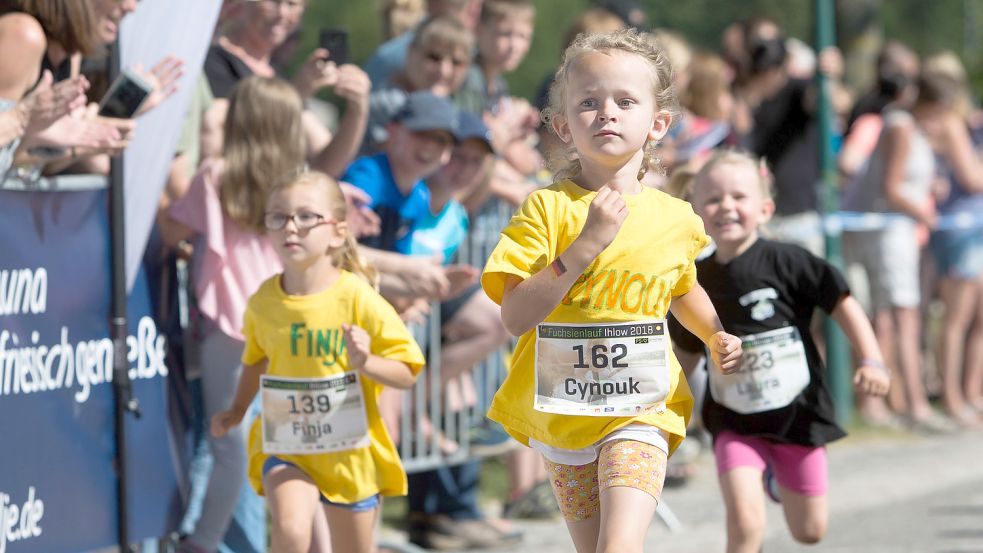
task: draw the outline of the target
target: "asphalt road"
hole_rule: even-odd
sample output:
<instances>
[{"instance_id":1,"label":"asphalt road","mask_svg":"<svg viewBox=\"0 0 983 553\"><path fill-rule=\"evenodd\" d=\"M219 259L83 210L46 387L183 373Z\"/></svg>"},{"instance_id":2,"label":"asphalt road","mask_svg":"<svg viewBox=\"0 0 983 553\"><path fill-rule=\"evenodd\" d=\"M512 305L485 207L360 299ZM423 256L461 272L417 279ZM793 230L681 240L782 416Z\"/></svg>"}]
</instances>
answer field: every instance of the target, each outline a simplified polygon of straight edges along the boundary
<instances>
[{"instance_id":1,"label":"asphalt road","mask_svg":"<svg viewBox=\"0 0 983 553\"><path fill-rule=\"evenodd\" d=\"M786 536L777 536L766 543L765 552L791 552L818 551L839 553L983 553L983 472L980 478L892 504L834 516L831 520L831 533L816 549L798 545ZM931 474L920 474L913 477L931 478Z\"/></svg>"},{"instance_id":2,"label":"asphalt road","mask_svg":"<svg viewBox=\"0 0 983 553\"><path fill-rule=\"evenodd\" d=\"M852 436L830 447L830 527L826 539L815 547L796 544L788 535L780 505L768 505L769 526L764 551L768 553L830 552L841 553L983 553L983 432L976 431L944 436L925 437L902 434ZM645 552L714 553L725 551L724 513L711 456L705 453L698 459L696 476L683 488L665 490L663 500L683 526L672 532L657 520L648 533ZM538 553L567 553L574 551L562 521L517 523L526 532L523 544L502 551Z\"/></svg>"}]
</instances>

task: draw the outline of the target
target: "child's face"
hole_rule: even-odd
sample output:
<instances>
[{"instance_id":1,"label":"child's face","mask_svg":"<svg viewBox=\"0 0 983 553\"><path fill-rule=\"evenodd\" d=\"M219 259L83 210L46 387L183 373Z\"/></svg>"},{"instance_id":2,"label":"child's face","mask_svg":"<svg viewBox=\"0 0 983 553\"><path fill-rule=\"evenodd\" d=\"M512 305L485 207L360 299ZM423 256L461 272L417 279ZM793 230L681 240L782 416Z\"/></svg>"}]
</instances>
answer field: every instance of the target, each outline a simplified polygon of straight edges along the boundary
<instances>
[{"instance_id":1,"label":"child's face","mask_svg":"<svg viewBox=\"0 0 983 553\"><path fill-rule=\"evenodd\" d=\"M503 73L513 72L522 62L530 47L533 33L533 26L530 21L519 17L504 17L495 23L486 25L480 25L476 34L480 53L483 61L491 65Z\"/></svg>"},{"instance_id":2,"label":"child's face","mask_svg":"<svg viewBox=\"0 0 983 553\"><path fill-rule=\"evenodd\" d=\"M773 201L764 197L761 189L759 176L756 168L746 163L723 163L711 169L709 173L697 179L694 183L691 199L695 212L702 218L707 232L719 247L737 248L756 239L758 227L768 221L774 211Z\"/></svg>"},{"instance_id":3,"label":"child's face","mask_svg":"<svg viewBox=\"0 0 983 553\"><path fill-rule=\"evenodd\" d=\"M453 137L449 132L440 130L416 132L409 130L405 126L397 124L390 127L390 139L388 143L387 153L394 170L403 176L417 180L433 175L437 170L449 161L454 141Z\"/></svg>"},{"instance_id":4,"label":"child's face","mask_svg":"<svg viewBox=\"0 0 983 553\"><path fill-rule=\"evenodd\" d=\"M492 155L485 143L477 139L469 139L454 147L450 160L446 165L442 167L434 177L427 182L457 190L468 189L479 184L489 166L487 162Z\"/></svg>"},{"instance_id":5,"label":"child's face","mask_svg":"<svg viewBox=\"0 0 983 553\"><path fill-rule=\"evenodd\" d=\"M446 50L432 45L422 47L418 50L411 50L407 58L406 75L415 90L429 90L437 95L446 97L459 90L466 76L470 60L470 53L461 48Z\"/></svg>"},{"instance_id":6,"label":"child's face","mask_svg":"<svg viewBox=\"0 0 983 553\"><path fill-rule=\"evenodd\" d=\"M656 105L653 87L653 69L647 60L638 55L619 51L587 53L579 57L570 68L567 77L567 85L562 115L554 119L554 128L561 140L567 143L572 141L581 159L605 165L623 164L637 156L640 161L644 155L643 146L650 140L659 140L665 135L671 122L671 114Z\"/></svg>"},{"instance_id":7,"label":"child's face","mask_svg":"<svg viewBox=\"0 0 983 553\"><path fill-rule=\"evenodd\" d=\"M327 193L322 187L311 184L298 184L275 190L268 199L265 219L269 236L278 255L286 267L302 267L320 259L345 244L347 229L346 222L332 219L330 200ZM286 217L285 225L279 229L272 229L282 223Z\"/></svg>"}]
</instances>

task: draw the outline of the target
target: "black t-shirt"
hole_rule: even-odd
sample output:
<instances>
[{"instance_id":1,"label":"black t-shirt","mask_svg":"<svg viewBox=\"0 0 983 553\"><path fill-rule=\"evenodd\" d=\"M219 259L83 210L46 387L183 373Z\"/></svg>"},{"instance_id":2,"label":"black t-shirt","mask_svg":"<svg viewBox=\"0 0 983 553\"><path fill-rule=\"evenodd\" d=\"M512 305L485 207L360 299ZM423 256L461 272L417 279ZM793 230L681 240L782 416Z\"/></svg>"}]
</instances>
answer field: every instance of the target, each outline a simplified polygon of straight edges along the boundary
<instances>
[{"instance_id":1,"label":"black t-shirt","mask_svg":"<svg viewBox=\"0 0 983 553\"><path fill-rule=\"evenodd\" d=\"M763 101L753 112L754 125L749 141L751 150L766 159L773 173L776 191L776 214L789 215L818 210L817 189L819 181L819 133L815 117L806 110L804 103L806 93L811 83L805 80L789 80L787 84L773 96Z\"/></svg>"},{"instance_id":2,"label":"black t-shirt","mask_svg":"<svg viewBox=\"0 0 983 553\"><path fill-rule=\"evenodd\" d=\"M204 68L214 98L227 98L233 88L240 80L253 74L252 70L238 57L218 45L212 45L209 49L205 59Z\"/></svg>"},{"instance_id":3,"label":"black t-shirt","mask_svg":"<svg viewBox=\"0 0 983 553\"><path fill-rule=\"evenodd\" d=\"M790 404L781 408L754 414L739 414L717 403L707 387L702 411L703 423L714 436L726 430L745 435L759 436L776 442L818 446L845 436L845 432L835 423L834 406L828 390L826 372L808 328L816 306L831 313L842 297L851 293L842 275L831 265L798 246L760 239L744 253L726 264L717 263L715 254L696 263L698 280L709 296L727 332L740 336L745 336L794 325L801 336L809 368L810 382ZM669 325L671 336L676 345L686 351L703 352L703 343L687 331L674 319L670 318Z\"/></svg>"}]
</instances>

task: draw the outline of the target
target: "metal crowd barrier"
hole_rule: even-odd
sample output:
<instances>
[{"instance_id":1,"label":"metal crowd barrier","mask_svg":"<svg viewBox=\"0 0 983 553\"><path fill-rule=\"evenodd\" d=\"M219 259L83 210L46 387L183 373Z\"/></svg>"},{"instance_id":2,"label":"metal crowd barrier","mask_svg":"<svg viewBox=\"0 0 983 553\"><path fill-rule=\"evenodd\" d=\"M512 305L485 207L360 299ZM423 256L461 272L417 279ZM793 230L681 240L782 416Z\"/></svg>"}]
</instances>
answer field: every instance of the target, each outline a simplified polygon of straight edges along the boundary
<instances>
[{"instance_id":1,"label":"metal crowd barrier","mask_svg":"<svg viewBox=\"0 0 983 553\"><path fill-rule=\"evenodd\" d=\"M427 321L421 325L412 325L410 329L426 355L427 365L415 386L403 394L399 431L399 453L407 472L425 471L445 465L458 464L472 459L469 433L473 425L483 419L492 397L505 376L505 363L508 347L493 353L472 370L476 399L475 405L452 412L447 410L442 383L440 360L441 344L440 303L433 303ZM490 200L479 214L472 218L468 235L458 254L457 262L469 264L481 270L496 244L501 230L511 217L512 209L502 201ZM457 443L457 450L449 454L442 453L440 446L441 437ZM425 415L433 428L427 432Z\"/></svg>"}]
</instances>

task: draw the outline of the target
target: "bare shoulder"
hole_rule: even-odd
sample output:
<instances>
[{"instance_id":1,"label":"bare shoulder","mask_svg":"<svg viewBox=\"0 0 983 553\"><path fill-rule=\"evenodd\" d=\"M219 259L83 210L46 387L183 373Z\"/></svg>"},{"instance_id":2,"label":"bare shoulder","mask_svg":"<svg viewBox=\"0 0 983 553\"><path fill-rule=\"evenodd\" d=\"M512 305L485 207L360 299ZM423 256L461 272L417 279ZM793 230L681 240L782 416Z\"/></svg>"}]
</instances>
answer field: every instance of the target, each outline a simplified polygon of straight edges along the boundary
<instances>
[{"instance_id":1,"label":"bare shoulder","mask_svg":"<svg viewBox=\"0 0 983 553\"><path fill-rule=\"evenodd\" d=\"M6 53L30 54L43 55L47 45L47 40L43 28L36 18L26 13L13 12L0 16L0 47ZM2 57L8 59L16 56L6 55Z\"/></svg>"},{"instance_id":2,"label":"bare shoulder","mask_svg":"<svg viewBox=\"0 0 983 553\"><path fill-rule=\"evenodd\" d=\"M18 100L33 86L40 75L41 62L47 47L47 40L40 24L34 17L24 13L8 13L0 17L0 52L4 52L0 59L0 97Z\"/></svg>"}]
</instances>

